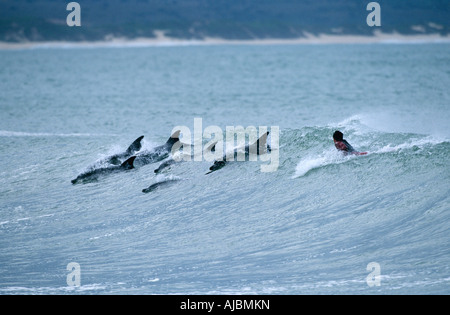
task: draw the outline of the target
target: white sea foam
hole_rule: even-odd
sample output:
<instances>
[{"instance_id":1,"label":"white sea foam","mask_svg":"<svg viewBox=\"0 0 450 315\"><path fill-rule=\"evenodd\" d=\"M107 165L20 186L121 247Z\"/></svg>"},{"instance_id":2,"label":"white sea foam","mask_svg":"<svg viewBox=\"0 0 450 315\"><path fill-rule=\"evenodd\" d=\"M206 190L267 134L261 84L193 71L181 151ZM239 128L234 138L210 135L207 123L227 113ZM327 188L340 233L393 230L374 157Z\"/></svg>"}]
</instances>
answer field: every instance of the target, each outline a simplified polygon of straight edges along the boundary
<instances>
[{"instance_id":1,"label":"white sea foam","mask_svg":"<svg viewBox=\"0 0 450 315\"><path fill-rule=\"evenodd\" d=\"M412 139L409 141L401 144L395 145L389 144L375 151L374 153L386 153L399 151L416 147L421 148L428 145L435 145L440 144L446 142L446 140L432 137L425 137L427 138L419 139Z\"/></svg>"},{"instance_id":2,"label":"white sea foam","mask_svg":"<svg viewBox=\"0 0 450 315\"><path fill-rule=\"evenodd\" d=\"M48 49L107 48L151 47L171 47L223 45L306 45L333 44L403 44L448 43L450 40L450 36L443 36L437 33L433 34L403 35L396 33L383 33L376 30L372 36L324 34L315 35L307 32L304 32L302 37L291 39L281 39L277 38L242 40L230 40L214 37L206 37L200 40L180 39L169 37L161 30L154 30L155 38L142 38L132 39L109 36L103 41L66 42L62 41L44 42L28 42L14 43L0 42L0 50L12 49L16 50L31 49Z\"/></svg>"},{"instance_id":3,"label":"white sea foam","mask_svg":"<svg viewBox=\"0 0 450 315\"><path fill-rule=\"evenodd\" d=\"M351 155L345 156L341 153L333 150L329 152L325 152L318 156L311 156L303 158L297 165L295 173L292 178L296 178L301 177L307 174L311 171L315 169L334 164L340 164L345 162L356 157L357 156Z\"/></svg>"},{"instance_id":4,"label":"white sea foam","mask_svg":"<svg viewBox=\"0 0 450 315\"><path fill-rule=\"evenodd\" d=\"M106 285L94 283L94 284L83 285L78 287L65 286L63 287L29 287L13 286L2 288L0 288L0 293L7 294L45 294L54 293L58 294L65 293L73 293L77 292L81 293L91 291L101 291L106 289L107 287Z\"/></svg>"},{"instance_id":5,"label":"white sea foam","mask_svg":"<svg viewBox=\"0 0 450 315\"><path fill-rule=\"evenodd\" d=\"M86 137L107 136L111 136L113 135L102 134L80 133L45 133L39 132L35 133L31 132L21 132L4 130L0 130L0 137Z\"/></svg>"},{"instance_id":6,"label":"white sea foam","mask_svg":"<svg viewBox=\"0 0 450 315\"><path fill-rule=\"evenodd\" d=\"M182 179L182 178L175 175L166 175L160 174L155 177L155 181L156 183L160 183L168 181L177 181Z\"/></svg>"}]
</instances>

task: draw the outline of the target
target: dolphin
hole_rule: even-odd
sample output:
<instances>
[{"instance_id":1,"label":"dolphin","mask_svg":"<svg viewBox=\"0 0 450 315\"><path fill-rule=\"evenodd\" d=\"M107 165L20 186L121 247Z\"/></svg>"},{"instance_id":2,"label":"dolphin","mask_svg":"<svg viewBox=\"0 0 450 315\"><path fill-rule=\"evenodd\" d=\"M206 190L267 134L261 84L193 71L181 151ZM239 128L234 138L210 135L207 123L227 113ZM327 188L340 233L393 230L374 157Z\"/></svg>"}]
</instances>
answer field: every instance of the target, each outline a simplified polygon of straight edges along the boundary
<instances>
[{"instance_id":1,"label":"dolphin","mask_svg":"<svg viewBox=\"0 0 450 315\"><path fill-rule=\"evenodd\" d=\"M267 143L267 138L269 134L269 132L267 132L261 136L256 142L251 145L247 145L244 147L245 157L247 158L248 157L250 153L256 153L257 155L261 155L271 151L270 147ZM222 159L223 160L215 161L214 160L214 164L210 167L210 171L205 175L207 175L222 168L228 163L227 158L227 154L225 154ZM233 159L236 160L237 155L237 151L241 148L235 148L234 150L234 154Z\"/></svg>"},{"instance_id":2,"label":"dolphin","mask_svg":"<svg viewBox=\"0 0 450 315\"><path fill-rule=\"evenodd\" d=\"M108 174L120 172L130 170L134 168L134 162L137 156L133 156L124 162L120 165L108 166L97 168L92 168L85 172L81 174L76 178L71 181L73 185L80 183L86 183L96 181L100 176L104 176Z\"/></svg>"},{"instance_id":3,"label":"dolphin","mask_svg":"<svg viewBox=\"0 0 450 315\"><path fill-rule=\"evenodd\" d=\"M172 165L178 163L173 158L169 158L161 164L158 168L154 170L154 173L158 174L166 168L171 166Z\"/></svg>"},{"instance_id":4,"label":"dolphin","mask_svg":"<svg viewBox=\"0 0 450 315\"><path fill-rule=\"evenodd\" d=\"M126 151L118 154L113 155L102 160L102 162L107 162L105 163L116 165L120 165L126 160L137 153L137 152L141 150L142 146L141 142L144 137L145 136L140 136L142 137L137 138L128 148Z\"/></svg>"},{"instance_id":5,"label":"dolphin","mask_svg":"<svg viewBox=\"0 0 450 315\"><path fill-rule=\"evenodd\" d=\"M170 179L168 180L162 181L151 185L147 188L142 190L143 193L148 193L152 192L161 187L171 186L172 185L182 180L178 179Z\"/></svg>"},{"instance_id":6,"label":"dolphin","mask_svg":"<svg viewBox=\"0 0 450 315\"><path fill-rule=\"evenodd\" d=\"M154 173L158 174L164 170L165 169L177 163L180 163L184 160L177 161L172 157L170 157L162 163L158 168L154 170ZM204 152L215 152L215 147L218 142L219 141L215 141L206 148L205 148Z\"/></svg>"},{"instance_id":7,"label":"dolphin","mask_svg":"<svg viewBox=\"0 0 450 315\"><path fill-rule=\"evenodd\" d=\"M141 165L145 165L158 162L163 160L167 158L172 149L173 145L179 141L179 137L181 132L179 129L178 131L174 132L164 145L159 146L154 148L150 150L139 152L136 156L137 163Z\"/></svg>"}]
</instances>

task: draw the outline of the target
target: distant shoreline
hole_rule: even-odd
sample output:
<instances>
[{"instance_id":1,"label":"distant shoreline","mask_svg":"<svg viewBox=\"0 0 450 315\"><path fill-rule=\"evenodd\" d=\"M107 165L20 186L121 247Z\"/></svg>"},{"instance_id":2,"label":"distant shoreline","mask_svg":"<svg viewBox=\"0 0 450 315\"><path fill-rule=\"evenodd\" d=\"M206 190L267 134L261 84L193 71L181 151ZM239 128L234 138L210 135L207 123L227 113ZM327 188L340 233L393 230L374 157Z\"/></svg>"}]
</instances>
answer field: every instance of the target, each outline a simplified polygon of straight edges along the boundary
<instances>
[{"instance_id":1,"label":"distant shoreline","mask_svg":"<svg viewBox=\"0 0 450 315\"><path fill-rule=\"evenodd\" d=\"M207 38L199 40L193 40L172 38L165 36L163 31L155 31L155 38L139 38L135 39L117 38L101 41L83 41L79 42L59 41L33 42L22 42L18 43L0 42L0 50L19 50L34 49L57 48L77 48L140 47L159 47L182 46L234 45L300 45L343 44L416 44L439 43L450 43L450 35L444 36L437 34L404 35L397 33L389 33L374 32L374 36L321 34L317 36L305 32L305 37L293 39L261 39L239 40L230 40L219 38Z\"/></svg>"}]
</instances>

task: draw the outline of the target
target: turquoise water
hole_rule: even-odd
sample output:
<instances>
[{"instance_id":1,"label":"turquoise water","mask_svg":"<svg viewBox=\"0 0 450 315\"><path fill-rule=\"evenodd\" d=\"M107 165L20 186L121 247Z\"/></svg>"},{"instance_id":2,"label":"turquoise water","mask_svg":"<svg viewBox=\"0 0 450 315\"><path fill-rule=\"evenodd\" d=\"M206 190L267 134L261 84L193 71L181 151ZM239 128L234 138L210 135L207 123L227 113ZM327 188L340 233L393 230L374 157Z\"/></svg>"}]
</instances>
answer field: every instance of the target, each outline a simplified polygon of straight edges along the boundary
<instances>
[{"instance_id":1,"label":"turquoise water","mask_svg":"<svg viewBox=\"0 0 450 315\"><path fill-rule=\"evenodd\" d=\"M0 294L317 294L450 294L450 186L450 44L383 45L211 46L115 48L32 49L0 52ZM137 136L144 135L143 151L164 143L178 124L193 129L194 118L203 118L203 126L269 126L280 126L279 169L272 173L261 173L260 162L235 163L205 177L211 162L188 162L175 165L155 176L154 172L161 162L118 173L84 185L71 185L71 180L103 158L125 150ZM335 129L343 130L346 139L358 150L370 152L364 157L344 156L336 152L331 137ZM80 265L81 287L68 287L66 266L73 261ZM380 286L369 287L367 265L373 261L380 265ZM145 195L141 189L167 179L176 181Z\"/></svg>"}]
</instances>

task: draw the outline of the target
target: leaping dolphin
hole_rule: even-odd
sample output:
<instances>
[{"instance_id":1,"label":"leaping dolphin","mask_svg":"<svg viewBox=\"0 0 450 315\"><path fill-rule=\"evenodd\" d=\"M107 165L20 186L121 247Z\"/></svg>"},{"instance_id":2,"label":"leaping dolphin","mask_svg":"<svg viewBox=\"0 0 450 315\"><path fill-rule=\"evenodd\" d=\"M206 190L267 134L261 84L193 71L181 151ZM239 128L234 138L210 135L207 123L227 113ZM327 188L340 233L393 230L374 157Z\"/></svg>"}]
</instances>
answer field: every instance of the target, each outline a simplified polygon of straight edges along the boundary
<instances>
[{"instance_id":1,"label":"leaping dolphin","mask_svg":"<svg viewBox=\"0 0 450 315\"><path fill-rule=\"evenodd\" d=\"M95 181L101 176L113 173L130 170L134 168L134 162L137 156L133 156L121 164L122 165L109 166L98 168L92 168L84 173L80 174L77 178L72 180L72 184L85 183Z\"/></svg>"},{"instance_id":2,"label":"leaping dolphin","mask_svg":"<svg viewBox=\"0 0 450 315\"><path fill-rule=\"evenodd\" d=\"M264 133L256 142L251 145L245 145L244 150L245 156L247 159L250 154L254 154L261 155L271 151L270 145L267 145L267 140L269 132ZM205 175L207 175L224 167L229 161L227 161L227 154L225 154L222 159L218 161L214 161L214 164L210 167L210 171ZM234 154L233 158L235 161L238 153L239 148L234 148Z\"/></svg>"}]
</instances>

